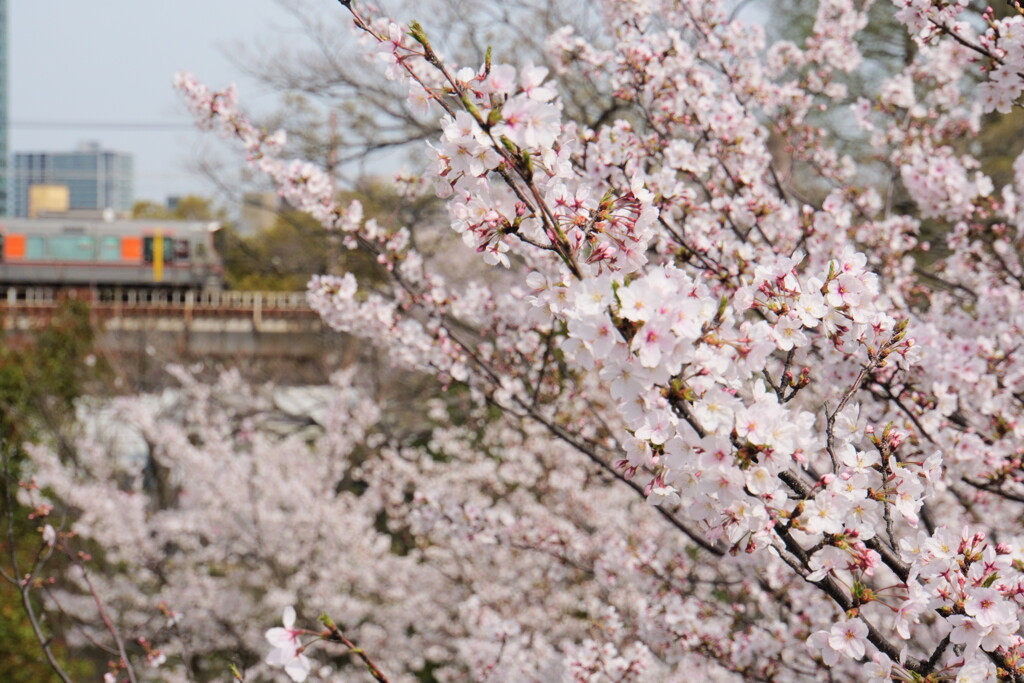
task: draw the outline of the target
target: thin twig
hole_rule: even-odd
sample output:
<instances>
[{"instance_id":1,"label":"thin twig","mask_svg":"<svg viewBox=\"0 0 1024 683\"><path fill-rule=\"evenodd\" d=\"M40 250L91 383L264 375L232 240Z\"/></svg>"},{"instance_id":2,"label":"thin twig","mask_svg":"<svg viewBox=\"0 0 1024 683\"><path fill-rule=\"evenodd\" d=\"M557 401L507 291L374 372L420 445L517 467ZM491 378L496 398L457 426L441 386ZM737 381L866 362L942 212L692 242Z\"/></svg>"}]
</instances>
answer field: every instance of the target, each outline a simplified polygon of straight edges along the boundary
<instances>
[{"instance_id":1,"label":"thin twig","mask_svg":"<svg viewBox=\"0 0 1024 683\"><path fill-rule=\"evenodd\" d=\"M349 649L349 653L355 655L363 661L372 677L380 683L389 683L388 679L366 653L363 649L359 648L343 634L334 622L326 615L322 615L321 620L328 630L328 635L327 640L344 644Z\"/></svg>"}]
</instances>

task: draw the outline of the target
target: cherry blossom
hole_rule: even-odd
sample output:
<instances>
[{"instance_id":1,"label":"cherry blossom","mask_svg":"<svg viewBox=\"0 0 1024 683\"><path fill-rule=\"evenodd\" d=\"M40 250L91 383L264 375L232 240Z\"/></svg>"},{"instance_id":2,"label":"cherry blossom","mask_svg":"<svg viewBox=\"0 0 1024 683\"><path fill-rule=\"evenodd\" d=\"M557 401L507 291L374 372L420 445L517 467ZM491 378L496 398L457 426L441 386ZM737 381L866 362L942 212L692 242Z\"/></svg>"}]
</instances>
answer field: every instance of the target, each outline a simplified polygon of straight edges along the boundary
<instances>
[{"instance_id":1,"label":"cherry blossom","mask_svg":"<svg viewBox=\"0 0 1024 683\"><path fill-rule=\"evenodd\" d=\"M302 644L299 638L303 631L294 629L296 614L293 606L287 606L284 610L282 619L283 627L277 627L269 629L266 634L266 638L273 648L267 656L266 661L271 666L283 667L285 671L293 681L300 683L306 679L309 673L311 666L309 659L302 652Z\"/></svg>"}]
</instances>

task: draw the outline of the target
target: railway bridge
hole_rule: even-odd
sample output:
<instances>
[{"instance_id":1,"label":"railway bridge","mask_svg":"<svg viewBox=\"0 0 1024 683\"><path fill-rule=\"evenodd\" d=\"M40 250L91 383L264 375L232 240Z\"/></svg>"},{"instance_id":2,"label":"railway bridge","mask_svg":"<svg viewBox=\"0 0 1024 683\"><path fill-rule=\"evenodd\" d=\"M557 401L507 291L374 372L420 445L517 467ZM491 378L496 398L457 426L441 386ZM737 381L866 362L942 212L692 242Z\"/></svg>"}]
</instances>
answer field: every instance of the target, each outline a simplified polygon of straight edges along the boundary
<instances>
[{"instance_id":1,"label":"railway bridge","mask_svg":"<svg viewBox=\"0 0 1024 683\"><path fill-rule=\"evenodd\" d=\"M98 337L98 349L110 352L142 352L178 358L217 356L245 356L318 357L338 343L337 335L329 331L307 304L305 292L227 291L184 291L138 288L66 288L34 286L0 288L0 315L5 333L16 335L49 323L65 298L86 300Z\"/></svg>"}]
</instances>

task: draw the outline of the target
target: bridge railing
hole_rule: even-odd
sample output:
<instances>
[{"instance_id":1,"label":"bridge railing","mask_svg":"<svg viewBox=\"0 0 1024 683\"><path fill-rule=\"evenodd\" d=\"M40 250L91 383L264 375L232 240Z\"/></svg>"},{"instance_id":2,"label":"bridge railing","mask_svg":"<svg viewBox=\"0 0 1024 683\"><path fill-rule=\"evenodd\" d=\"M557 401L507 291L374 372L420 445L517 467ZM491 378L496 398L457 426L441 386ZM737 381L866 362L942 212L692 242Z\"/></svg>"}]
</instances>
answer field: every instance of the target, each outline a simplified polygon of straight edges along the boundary
<instances>
[{"instance_id":1,"label":"bridge railing","mask_svg":"<svg viewBox=\"0 0 1024 683\"><path fill-rule=\"evenodd\" d=\"M64 297L76 297L88 301L97 312L114 310L128 314L132 312L141 313L155 309L185 314L189 312L253 312L257 317L262 313L285 312L312 312L308 305L305 292L253 291L173 291L137 288L133 289L63 290L53 287L9 287L0 302L0 307L7 310L30 309L35 310L53 307Z\"/></svg>"}]
</instances>

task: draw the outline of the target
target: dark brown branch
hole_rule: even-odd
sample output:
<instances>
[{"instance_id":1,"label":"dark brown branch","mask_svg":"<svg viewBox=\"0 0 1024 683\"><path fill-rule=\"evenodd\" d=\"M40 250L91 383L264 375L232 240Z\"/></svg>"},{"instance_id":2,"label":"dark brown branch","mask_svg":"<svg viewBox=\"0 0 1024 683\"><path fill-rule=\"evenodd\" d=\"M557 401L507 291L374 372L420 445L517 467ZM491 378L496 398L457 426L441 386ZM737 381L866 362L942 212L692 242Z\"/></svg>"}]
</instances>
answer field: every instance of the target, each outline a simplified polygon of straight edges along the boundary
<instances>
[{"instance_id":1,"label":"dark brown branch","mask_svg":"<svg viewBox=\"0 0 1024 683\"><path fill-rule=\"evenodd\" d=\"M50 646L50 639L44 632L32 603L30 594L34 577L30 575L19 580L18 589L22 607L29 621L34 636L40 645L47 662L58 678L64 683L73 683L70 677L61 666ZM14 478L10 470L11 457L5 440L0 446L2 453L3 478L0 485L4 487L4 511L7 523L7 539L10 564L13 576L17 579L20 575L14 521L16 507L11 490Z\"/></svg>"},{"instance_id":2,"label":"dark brown branch","mask_svg":"<svg viewBox=\"0 0 1024 683\"><path fill-rule=\"evenodd\" d=\"M349 653L357 656L366 666L371 676L380 683L389 683L388 679L366 653L363 649L359 648L343 634L333 621L326 615L322 615L321 620L327 629L327 633L325 639L331 642L337 642L342 644L349 648Z\"/></svg>"}]
</instances>

